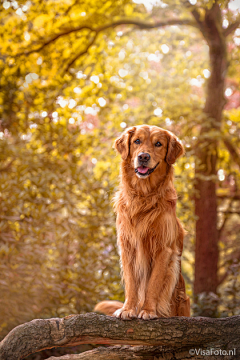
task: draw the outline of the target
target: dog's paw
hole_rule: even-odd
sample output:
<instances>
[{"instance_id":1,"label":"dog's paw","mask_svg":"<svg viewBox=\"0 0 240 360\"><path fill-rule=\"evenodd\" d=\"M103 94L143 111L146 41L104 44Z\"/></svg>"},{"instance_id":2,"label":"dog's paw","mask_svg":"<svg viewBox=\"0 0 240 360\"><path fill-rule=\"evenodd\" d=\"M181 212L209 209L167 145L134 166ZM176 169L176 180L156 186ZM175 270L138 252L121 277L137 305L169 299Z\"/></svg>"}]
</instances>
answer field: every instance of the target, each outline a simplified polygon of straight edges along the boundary
<instances>
[{"instance_id":1,"label":"dog's paw","mask_svg":"<svg viewBox=\"0 0 240 360\"><path fill-rule=\"evenodd\" d=\"M123 320L130 320L134 318L137 318L137 314L135 310L133 309L128 310L123 307L123 308L116 310L113 315L114 316Z\"/></svg>"},{"instance_id":2,"label":"dog's paw","mask_svg":"<svg viewBox=\"0 0 240 360\"><path fill-rule=\"evenodd\" d=\"M143 310L142 309L138 316L138 318L145 320L155 319L158 318L158 317L155 311Z\"/></svg>"}]
</instances>

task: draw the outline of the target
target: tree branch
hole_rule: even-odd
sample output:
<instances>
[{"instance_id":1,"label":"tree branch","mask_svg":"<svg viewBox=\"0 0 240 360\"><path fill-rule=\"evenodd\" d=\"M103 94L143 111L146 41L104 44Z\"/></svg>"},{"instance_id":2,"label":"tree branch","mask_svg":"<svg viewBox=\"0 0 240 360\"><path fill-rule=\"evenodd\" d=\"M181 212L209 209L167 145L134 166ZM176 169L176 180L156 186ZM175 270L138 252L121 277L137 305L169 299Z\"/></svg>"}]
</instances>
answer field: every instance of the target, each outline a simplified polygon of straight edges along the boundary
<instances>
[{"instance_id":1,"label":"tree branch","mask_svg":"<svg viewBox=\"0 0 240 360\"><path fill-rule=\"evenodd\" d=\"M240 168L240 155L237 151L233 145L229 140L230 139L225 138L223 141L233 160Z\"/></svg>"},{"instance_id":2,"label":"tree branch","mask_svg":"<svg viewBox=\"0 0 240 360\"><path fill-rule=\"evenodd\" d=\"M55 35L51 38L44 42L38 47L32 50L26 52L26 51L19 53L15 56L29 55L33 53L39 52L45 48L45 47L54 42L59 38L63 36L69 35L69 34L83 30L88 30L92 31L92 28L86 25L82 25L82 26L75 28L67 29ZM32 43L31 46L33 45Z\"/></svg>"},{"instance_id":3,"label":"tree branch","mask_svg":"<svg viewBox=\"0 0 240 360\"><path fill-rule=\"evenodd\" d=\"M224 218L223 222L221 226L218 230L218 237L220 240L223 231L225 227L227 221L229 217L229 213L232 206L233 200L234 199L231 199L228 206L227 211L224 211L226 214ZM223 211L220 211L222 212L223 212Z\"/></svg>"},{"instance_id":4,"label":"tree branch","mask_svg":"<svg viewBox=\"0 0 240 360\"><path fill-rule=\"evenodd\" d=\"M238 192L234 194L221 194L217 195L217 198L220 199L227 199L240 200L240 192Z\"/></svg>"},{"instance_id":5,"label":"tree branch","mask_svg":"<svg viewBox=\"0 0 240 360\"><path fill-rule=\"evenodd\" d=\"M229 349L235 348L240 350L240 345L239 341L240 333L240 316L236 316L229 318L216 319L199 317L195 318L176 317L146 321L137 319L130 321L124 321L108 316L98 315L93 313L82 315L71 315L65 318L41 319L34 320L28 323L18 326L11 331L0 344L0 360L17 360L22 359L28 355L47 348L58 347L75 346L81 344L86 344L129 345L162 346L161 351L170 352L170 351L177 352L191 348L202 347L207 348L207 346ZM90 359L90 357L85 357L85 359Z\"/></svg>"},{"instance_id":6,"label":"tree branch","mask_svg":"<svg viewBox=\"0 0 240 360\"><path fill-rule=\"evenodd\" d=\"M67 72L72 65L73 65L76 60L82 56L87 53L90 48L94 43L98 35L98 33L95 33L95 34L92 39L89 43L85 49L86 50L81 51L69 62L64 71L65 72Z\"/></svg>"},{"instance_id":7,"label":"tree branch","mask_svg":"<svg viewBox=\"0 0 240 360\"><path fill-rule=\"evenodd\" d=\"M0 167L0 172L4 172L9 170L11 166L16 159L17 158L13 158L8 164L1 168Z\"/></svg>"},{"instance_id":8,"label":"tree branch","mask_svg":"<svg viewBox=\"0 0 240 360\"><path fill-rule=\"evenodd\" d=\"M225 210L219 210L219 212L226 214L240 214L240 211L238 210L229 210L223 211Z\"/></svg>"},{"instance_id":9,"label":"tree branch","mask_svg":"<svg viewBox=\"0 0 240 360\"><path fill-rule=\"evenodd\" d=\"M225 269L227 266L227 270L220 276L219 277L218 282L218 286L222 284L230 274L229 269L230 265L230 261L232 262L237 261L239 260L240 252L237 248L230 256L228 256L227 260L223 262L219 268L219 270L221 269Z\"/></svg>"},{"instance_id":10,"label":"tree branch","mask_svg":"<svg viewBox=\"0 0 240 360\"><path fill-rule=\"evenodd\" d=\"M79 32L83 30L89 30L97 34L101 32L110 28L114 28L121 25L132 25L137 27L140 29L151 29L168 26L175 25L186 25L190 26L197 27L196 22L189 19L170 19L165 21L161 21L153 23L151 22L147 22L137 19L122 19L96 27L92 27L88 25L84 24L78 27L73 28L69 28L55 35L43 43L38 47L32 50L19 53L15 56L28 55L42 50L49 44L54 42L61 37L68 35L75 32Z\"/></svg>"},{"instance_id":11,"label":"tree branch","mask_svg":"<svg viewBox=\"0 0 240 360\"><path fill-rule=\"evenodd\" d=\"M218 286L220 286L225 280L229 275L228 271L226 271L223 275L219 277L218 282Z\"/></svg>"},{"instance_id":12,"label":"tree branch","mask_svg":"<svg viewBox=\"0 0 240 360\"><path fill-rule=\"evenodd\" d=\"M67 9L64 14L65 16L68 15L68 14L73 8L75 6L78 4L79 0L75 0Z\"/></svg>"},{"instance_id":13,"label":"tree branch","mask_svg":"<svg viewBox=\"0 0 240 360\"><path fill-rule=\"evenodd\" d=\"M240 25L240 20L237 21L229 25L223 32L224 36L226 37L235 31Z\"/></svg>"},{"instance_id":14,"label":"tree branch","mask_svg":"<svg viewBox=\"0 0 240 360\"><path fill-rule=\"evenodd\" d=\"M200 353L197 357L193 357L190 352L189 354L189 349L178 352L172 351L173 352L166 351L163 347L159 347L127 346L115 346L111 347L102 347L82 353L73 355L66 355L59 357L51 357L46 360L134 360L174 360L178 359L191 360L195 359L202 360L206 360L206 356L201 356ZM212 355L210 360L219 360L219 357Z\"/></svg>"}]
</instances>

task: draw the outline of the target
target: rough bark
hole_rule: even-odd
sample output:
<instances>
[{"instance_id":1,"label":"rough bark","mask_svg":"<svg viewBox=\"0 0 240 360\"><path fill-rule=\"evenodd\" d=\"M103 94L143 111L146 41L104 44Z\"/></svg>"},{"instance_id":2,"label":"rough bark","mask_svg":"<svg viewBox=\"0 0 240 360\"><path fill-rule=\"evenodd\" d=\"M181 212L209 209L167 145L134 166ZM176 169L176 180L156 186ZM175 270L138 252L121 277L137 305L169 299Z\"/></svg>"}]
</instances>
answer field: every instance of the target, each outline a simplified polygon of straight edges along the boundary
<instances>
[{"instance_id":1,"label":"rough bark","mask_svg":"<svg viewBox=\"0 0 240 360\"><path fill-rule=\"evenodd\" d=\"M208 293L211 292L216 293L218 284L218 259L219 255L218 246L217 215L217 198L216 191L217 169L217 159L218 139L220 136L221 123L224 104L224 84L227 68L226 41L222 29L222 19L219 4L215 3L211 9L206 11L203 21L196 11L193 14L205 39L208 43L211 75L207 84L206 100L204 110L203 118L197 152L196 175L196 186L195 213L198 218L196 224L195 272L194 291L195 295L204 292ZM201 315L211 315L205 312Z\"/></svg>"},{"instance_id":2,"label":"rough bark","mask_svg":"<svg viewBox=\"0 0 240 360\"><path fill-rule=\"evenodd\" d=\"M160 347L153 347L133 346L135 347L127 346L115 346L107 348L101 347L94 350L88 351L85 353L73 355L66 355L59 357L51 357L46 360L112 360L133 360L131 359L140 360L175 360L179 359L184 360L191 359L206 360L207 357L203 355L191 355L190 350L184 351L165 351ZM211 360L221 359L224 357L212 354L211 356ZM225 359L236 359L236 355L234 356L224 356Z\"/></svg>"},{"instance_id":3,"label":"rough bark","mask_svg":"<svg viewBox=\"0 0 240 360\"><path fill-rule=\"evenodd\" d=\"M130 321L124 321L111 317L90 313L85 315L74 315L63 318L43 319L38 319L14 328L5 338L0 344L0 360L17 360L25 358L28 355L48 348L74 346L81 344L132 345L142 345L150 349L144 348L129 349L133 354L136 349L136 356L143 356L139 359L150 359L157 351L159 357L168 352L170 356L182 353L188 353L189 349L198 348L206 349L208 347L234 350L240 354L240 345L239 341L240 333L240 316L236 316L229 318L216 319L197 317L199 318L192 318L178 317L145 321L137 319ZM80 354L79 359L92 359L101 358L96 353L101 350L95 350L91 353ZM124 350L113 348L109 350L118 353L124 352ZM109 357L105 356L105 358L114 359L113 354ZM125 355L118 359L128 359ZM152 348L158 346L158 349Z\"/></svg>"}]
</instances>

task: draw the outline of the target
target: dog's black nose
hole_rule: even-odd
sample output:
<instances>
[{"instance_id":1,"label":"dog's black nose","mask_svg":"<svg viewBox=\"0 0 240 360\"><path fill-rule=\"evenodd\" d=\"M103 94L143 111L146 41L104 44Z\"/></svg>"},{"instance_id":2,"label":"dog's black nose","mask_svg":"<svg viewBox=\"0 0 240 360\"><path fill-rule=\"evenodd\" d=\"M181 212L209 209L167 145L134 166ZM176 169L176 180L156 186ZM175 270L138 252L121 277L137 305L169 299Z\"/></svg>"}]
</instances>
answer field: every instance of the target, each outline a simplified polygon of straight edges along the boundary
<instances>
[{"instance_id":1,"label":"dog's black nose","mask_svg":"<svg viewBox=\"0 0 240 360\"><path fill-rule=\"evenodd\" d=\"M146 162L150 160L150 155L147 153L140 153L138 156L138 160L141 162Z\"/></svg>"}]
</instances>

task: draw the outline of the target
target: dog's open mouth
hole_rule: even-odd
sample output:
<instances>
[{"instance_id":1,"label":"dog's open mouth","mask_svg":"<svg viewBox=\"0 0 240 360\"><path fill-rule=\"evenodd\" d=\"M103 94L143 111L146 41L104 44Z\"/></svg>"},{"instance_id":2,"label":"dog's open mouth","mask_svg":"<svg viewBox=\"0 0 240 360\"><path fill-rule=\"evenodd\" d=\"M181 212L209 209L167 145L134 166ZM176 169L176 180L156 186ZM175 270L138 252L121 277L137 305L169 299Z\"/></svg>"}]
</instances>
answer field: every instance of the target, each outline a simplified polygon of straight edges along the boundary
<instances>
[{"instance_id":1,"label":"dog's open mouth","mask_svg":"<svg viewBox=\"0 0 240 360\"><path fill-rule=\"evenodd\" d=\"M139 174L137 175L145 176L149 175L155 170L159 163L158 162L154 168L150 168L142 165L143 166L138 167L135 169L135 173Z\"/></svg>"}]
</instances>

